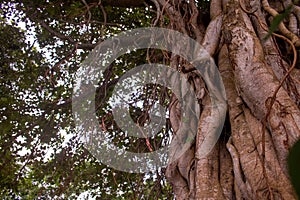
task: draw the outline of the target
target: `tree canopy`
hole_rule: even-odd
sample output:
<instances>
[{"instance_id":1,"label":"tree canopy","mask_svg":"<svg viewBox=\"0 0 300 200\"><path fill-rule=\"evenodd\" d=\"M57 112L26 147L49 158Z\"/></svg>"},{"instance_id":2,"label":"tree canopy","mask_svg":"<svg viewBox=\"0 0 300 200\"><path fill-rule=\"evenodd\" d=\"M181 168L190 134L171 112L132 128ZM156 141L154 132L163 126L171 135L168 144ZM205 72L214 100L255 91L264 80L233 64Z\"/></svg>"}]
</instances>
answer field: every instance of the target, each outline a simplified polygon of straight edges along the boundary
<instances>
[{"instance_id":1,"label":"tree canopy","mask_svg":"<svg viewBox=\"0 0 300 200\"><path fill-rule=\"evenodd\" d=\"M300 35L299 31L300 11L299 2L270 1L272 7L277 6L275 10L269 10L265 0L256 5L250 1L244 5L242 0L238 1L124 0L120 1L110 0L43 0L39 1L21 0L3 0L0 4L0 40L1 44L0 59L0 198L5 199L74 199L78 198L113 199L185 199L186 195L191 199L201 198L197 191L209 186L222 193L216 192L217 197L244 199L266 194L266 199L277 199L296 196L290 184L286 168L290 169L291 179L299 195L299 143L294 148L289 158L289 166L285 167L286 154L300 136L300 130L296 131L300 108L299 59ZM81 64L92 50L103 41L124 31L143 27L163 27L182 32L201 44L212 57L220 70L225 87L229 106L226 121L219 141L207 161L199 161L196 154L200 136L196 136L194 146L175 163L171 163L168 167L147 173L128 173L116 170L100 162L86 149L75 127L72 109L72 98L75 75ZM178 102L170 89L152 84L148 84L140 91L135 92L130 99L129 112L134 122L142 126L149 121L149 111L155 102L159 102L168 114L166 124L155 137L145 138L130 137L119 128L112 115L112 106L109 100L116 84L122 75L139 65L147 63L157 63L169 65L184 75L196 91L201 111L198 134L204 132L210 103L205 83L189 64L183 59L171 52L149 48L132 51L119 57L106 69L97 86L95 111L99 120L99 125L118 147L123 147L135 152L150 152L170 143L171 137L178 129L180 111L177 106ZM248 163L253 160L258 160L257 168L264 177L262 182L249 178L250 171ZM287 184L286 194L282 194L282 186L275 185L276 179L265 178L275 171ZM257 86L260 75L272 71L272 77L267 75L264 81L279 80L273 85L267 83ZM266 96L269 91L275 92L277 84L285 88L279 90L279 100ZM265 191L255 191L256 196L251 196L250 188L259 190L261 186ZM243 20L239 21L234 17L241 11ZM295 120L286 125L290 119L285 119L283 115L288 115ZM267 70L255 72L262 64ZM252 50L254 56L242 57ZM211 180L220 179L218 183L208 181L210 173ZM294 70L290 72L288 66L293 65ZM236 6L227 6L234 3L239 2ZM251 67L251 72L243 72ZM286 133L289 139L283 138ZM212 172L216 168L221 171ZM255 28L251 28L247 21ZM269 13L276 12L274 16Z\"/></svg>"},{"instance_id":2,"label":"tree canopy","mask_svg":"<svg viewBox=\"0 0 300 200\"><path fill-rule=\"evenodd\" d=\"M17 199L56 198L74 198L81 195L102 199L168 198L173 195L161 171L151 174L133 174L117 171L100 163L85 149L74 131L74 126L71 108L73 81L74 74L91 49L104 40L122 31L139 27L150 26L153 14L149 7L145 7L143 2L131 1L118 4L114 1L101 2L69 1L2 1L1 6L1 73L1 82L0 86L1 94L1 148L0 176L1 198ZM116 78L139 63L143 63L146 59L140 56L144 52L134 52L121 58L112 67L114 73L109 75L102 89L111 90ZM108 127L112 123L108 112L104 112L108 104L103 100L99 114L104 119ZM138 108L133 107L132 115L137 117ZM140 149L146 148L144 142L139 141ZM99 91L100 99L107 98ZM128 3L132 4L133 8L127 8Z\"/></svg>"}]
</instances>

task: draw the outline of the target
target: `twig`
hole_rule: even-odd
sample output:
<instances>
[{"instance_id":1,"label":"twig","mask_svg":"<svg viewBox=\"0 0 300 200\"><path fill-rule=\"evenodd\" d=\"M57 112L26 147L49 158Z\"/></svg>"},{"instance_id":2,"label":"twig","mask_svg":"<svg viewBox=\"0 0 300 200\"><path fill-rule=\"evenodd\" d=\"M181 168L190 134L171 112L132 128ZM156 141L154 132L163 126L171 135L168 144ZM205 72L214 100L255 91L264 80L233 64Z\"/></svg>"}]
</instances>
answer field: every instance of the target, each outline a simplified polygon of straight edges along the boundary
<instances>
[{"instance_id":1,"label":"twig","mask_svg":"<svg viewBox=\"0 0 300 200\"><path fill-rule=\"evenodd\" d=\"M156 1L158 0L151 0L155 5L157 10L156 11L157 16L156 17L155 21L154 21L152 26L155 27L157 24L160 18L161 13L160 10L160 6L158 2Z\"/></svg>"},{"instance_id":2,"label":"twig","mask_svg":"<svg viewBox=\"0 0 300 200\"><path fill-rule=\"evenodd\" d=\"M90 50L96 47L99 42L95 44L90 44L86 43L78 44L75 40L70 37L60 33L56 31L49 26L43 21L38 21L42 27L43 27L49 32L53 35L59 38L60 39L69 41L72 44L77 45L77 49L81 49Z\"/></svg>"},{"instance_id":3,"label":"twig","mask_svg":"<svg viewBox=\"0 0 300 200\"><path fill-rule=\"evenodd\" d=\"M191 7L192 12L192 16L190 18L190 22L194 32L196 36L197 41L201 41L203 37L203 36L198 25L197 19L198 21L199 12L196 6L195 1L196 0L191 0L190 4L189 4Z\"/></svg>"},{"instance_id":4,"label":"twig","mask_svg":"<svg viewBox=\"0 0 300 200\"><path fill-rule=\"evenodd\" d=\"M107 14L102 4L99 4L99 6L103 14L104 26L107 25Z\"/></svg>"},{"instance_id":5,"label":"twig","mask_svg":"<svg viewBox=\"0 0 300 200\"><path fill-rule=\"evenodd\" d=\"M85 0L80 0L83 2L87 9L88 15L88 20L86 22L87 26L89 24L92 16L90 9L90 7Z\"/></svg>"},{"instance_id":6,"label":"twig","mask_svg":"<svg viewBox=\"0 0 300 200\"><path fill-rule=\"evenodd\" d=\"M69 54L54 65L51 69L46 71L45 73L45 77L47 76L50 71L52 72L57 70L60 66L62 64L68 61L73 55L74 54L75 54L78 48L78 44L76 42L73 49ZM51 73L50 76L50 81L53 86L55 85L55 82L53 80L53 74Z\"/></svg>"},{"instance_id":7,"label":"twig","mask_svg":"<svg viewBox=\"0 0 300 200\"><path fill-rule=\"evenodd\" d=\"M45 23L45 22L41 20L37 21L41 24L40 25L53 35L63 40L67 40L71 43L75 43L75 41L70 37L65 35L58 32L57 32Z\"/></svg>"}]
</instances>

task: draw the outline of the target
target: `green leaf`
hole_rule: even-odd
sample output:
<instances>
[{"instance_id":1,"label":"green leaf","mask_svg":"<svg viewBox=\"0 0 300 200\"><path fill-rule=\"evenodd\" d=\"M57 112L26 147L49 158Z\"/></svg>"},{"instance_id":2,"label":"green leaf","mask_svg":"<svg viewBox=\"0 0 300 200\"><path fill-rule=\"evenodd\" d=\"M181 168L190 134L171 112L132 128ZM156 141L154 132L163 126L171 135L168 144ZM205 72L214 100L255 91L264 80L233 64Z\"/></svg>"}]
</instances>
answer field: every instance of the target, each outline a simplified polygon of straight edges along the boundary
<instances>
[{"instance_id":1,"label":"green leaf","mask_svg":"<svg viewBox=\"0 0 300 200\"><path fill-rule=\"evenodd\" d=\"M300 197L300 160L300 139L291 149L288 158L288 166L289 172L291 179L293 185L296 191L298 196Z\"/></svg>"},{"instance_id":2,"label":"green leaf","mask_svg":"<svg viewBox=\"0 0 300 200\"><path fill-rule=\"evenodd\" d=\"M5 97L1 97L1 101L4 103L8 101L9 100Z\"/></svg>"},{"instance_id":3,"label":"green leaf","mask_svg":"<svg viewBox=\"0 0 300 200\"><path fill-rule=\"evenodd\" d=\"M268 34L265 37L265 39L268 39L272 34L272 33L276 31L279 25L284 19L285 18L286 18L291 11L292 7L292 5L288 6L285 10L284 13L280 14L279 14L276 16L274 18L269 28Z\"/></svg>"}]
</instances>

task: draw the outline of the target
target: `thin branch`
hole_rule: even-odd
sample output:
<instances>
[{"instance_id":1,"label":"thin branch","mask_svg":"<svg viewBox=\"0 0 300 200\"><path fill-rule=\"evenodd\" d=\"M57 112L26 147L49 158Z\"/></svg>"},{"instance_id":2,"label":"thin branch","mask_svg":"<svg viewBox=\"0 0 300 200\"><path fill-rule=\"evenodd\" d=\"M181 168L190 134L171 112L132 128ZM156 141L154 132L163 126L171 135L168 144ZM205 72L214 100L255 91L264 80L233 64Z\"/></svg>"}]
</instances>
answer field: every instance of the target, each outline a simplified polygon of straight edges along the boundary
<instances>
[{"instance_id":1,"label":"thin branch","mask_svg":"<svg viewBox=\"0 0 300 200\"><path fill-rule=\"evenodd\" d=\"M191 15L192 15L189 21L190 21L190 23L196 36L196 39L199 43L202 40L203 36L203 35L200 30L198 23L198 19L199 13L197 6L196 8L195 0L191 0L189 5L190 5L192 11Z\"/></svg>"},{"instance_id":2,"label":"thin branch","mask_svg":"<svg viewBox=\"0 0 300 200\"><path fill-rule=\"evenodd\" d=\"M76 43L72 51L70 52L72 53L70 53L64 58L54 65L54 69L58 68L59 66L65 62L67 62L73 55L74 54L75 54L78 48L78 44Z\"/></svg>"},{"instance_id":3,"label":"thin branch","mask_svg":"<svg viewBox=\"0 0 300 200\"><path fill-rule=\"evenodd\" d=\"M43 21L39 21L39 22L41 25L43 27L50 33L55 36L59 38L60 39L69 41L72 44L77 45L76 47L77 49L90 50L94 49L101 41L99 41L99 42L95 44L83 43L80 44L70 37L60 33L56 31L49 26Z\"/></svg>"},{"instance_id":4,"label":"thin branch","mask_svg":"<svg viewBox=\"0 0 300 200\"><path fill-rule=\"evenodd\" d=\"M91 24L98 24L111 26L120 27L122 26L122 24L114 23L104 22L95 20L91 20L90 23ZM82 22L77 22L70 20L69 21L62 19L57 20L64 23L69 23L75 25L82 25Z\"/></svg>"},{"instance_id":5,"label":"thin branch","mask_svg":"<svg viewBox=\"0 0 300 200\"><path fill-rule=\"evenodd\" d=\"M185 28L186 26L184 21L183 20L181 13L172 6L169 2L171 0L157 0L163 7L162 12L166 7L166 11L170 18L171 19L178 25L178 29L183 33L187 35L188 35L187 30Z\"/></svg>"},{"instance_id":6,"label":"thin branch","mask_svg":"<svg viewBox=\"0 0 300 200\"><path fill-rule=\"evenodd\" d=\"M127 7L125 8L132 7L143 7L144 5L145 0L102 0L103 5L109 5L113 7Z\"/></svg>"},{"instance_id":7,"label":"thin branch","mask_svg":"<svg viewBox=\"0 0 300 200\"><path fill-rule=\"evenodd\" d=\"M107 14L102 4L100 2L99 6L103 14L104 26L108 25L107 24Z\"/></svg>"},{"instance_id":8,"label":"thin branch","mask_svg":"<svg viewBox=\"0 0 300 200\"><path fill-rule=\"evenodd\" d=\"M40 25L53 35L63 40L67 40L71 43L75 43L75 41L70 37L60 33L56 31L46 24L44 21L41 20L37 21L41 24Z\"/></svg>"},{"instance_id":9,"label":"thin branch","mask_svg":"<svg viewBox=\"0 0 300 200\"><path fill-rule=\"evenodd\" d=\"M90 10L90 7L85 0L80 0L83 2L87 9L88 15L88 20L86 22L87 26L89 24L92 16L92 14Z\"/></svg>"},{"instance_id":10,"label":"thin branch","mask_svg":"<svg viewBox=\"0 0 300 200\"><path fill-rule=\"evenodd\" d=\"M280 38L286 41L291 45L293 52L294 55L293 62L291 66L287 72L286 72L284 76L281 80L278 86L274 92L272 97L271 98L271 102L269 106L268 111L266 115L265 122L270 115L271 109L276 99L276 96L279 90L282 86L283 84L286 80L295 67L296 66L297 56L297 52L294 44L290 40L283 36L275 33L273 33L275 36Z\"/></svg>"},{"instance_id":11,"label":"thin branch","mask_svg":"<svg viewBox=\"0 0 300 200\"><path fill-rule=\"evenodd\" d=\"M156 11L157 16L156 17L155 21L153 22L153 26L156 26L160 18L160 12L161 14L160 10L160 6L158 2L156 1L158 0L151 0L155 5L157 10Z\"/></svg>"},{"instance_id":12,"label":"thin branch","mask_svg":"<svg viewBox=\"0 0 300 200\"><path fill-rule=\"evenodd\" d=\"M78 47L77 43L76 43L72 51L67 56L63 58L52 67L51 70L47 70L45 74L45 77L48 76L48 75L50 71L52 72L57 70L60 66L62 64L68 61L76 52L78 48ZM51 72L50 77L50 82L53 86L57 84L55 83L57 82L53 81L53 75Z\"/></svg>"},{"instance_id":13,"label":"thin branch","mask_svg":"<svg viewBox=\"0 0 300 200\"><path fill-rule=\"evenodd\" d=\"M77 45L77 49L87 50L91 50L95 48L96 46L102 42L102 40L98 41L97 43L93 44L84 43L80 44Z\"/></svg>"}]
</instances>

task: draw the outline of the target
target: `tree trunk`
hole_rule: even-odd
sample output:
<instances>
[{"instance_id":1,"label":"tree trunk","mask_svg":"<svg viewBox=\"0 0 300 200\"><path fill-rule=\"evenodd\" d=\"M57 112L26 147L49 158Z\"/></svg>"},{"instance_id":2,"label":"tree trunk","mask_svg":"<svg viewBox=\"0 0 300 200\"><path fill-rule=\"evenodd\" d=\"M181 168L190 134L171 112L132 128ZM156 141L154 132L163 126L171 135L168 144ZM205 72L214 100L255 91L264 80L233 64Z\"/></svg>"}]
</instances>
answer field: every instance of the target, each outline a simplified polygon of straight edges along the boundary
<instances>
[{"instance_id":1,"label":"tree trunk","mask_svg":"<svg viewBox=\"0 0 300 200\"><path fill-rule=\"evenodd\" d=\"M300 47L299 31L300 9L297 5L293 5L288 19L278 25L278 32L272 34L266 39L270 22L279 12L283 12L292 2L273 1L270 6L268 1L224 0L212 0L210 4L210 19L197 7L194 0L187 2L180 0L175 1L159 0L153 0L158 10L170 19L169 27L189 35L202 44L215 60L220 72L225 86L228 103L228 120L225 125L220 139L211 152L206 157L198 159L196 151L200 148L201 141L206 134L206 122L210 115L210 102L207 94L202 98L201 105L202 109L195 144L180 158L167 167L166 175L173 188L176 199L294 199L298 199L289 179L286 160L289 149L300 137L300 124L299 95L300 91L299 74L299 69L295 67L297 56L295 49ZM170 106L170 117L174 131L179 123L180 110L176 107L178 100L173 96ZM204 88L202 78L194 72L189 72L186 75L197 92ZM184 61L180 61L181 66L185 66Z\"/></svg>"}]
</instances>

